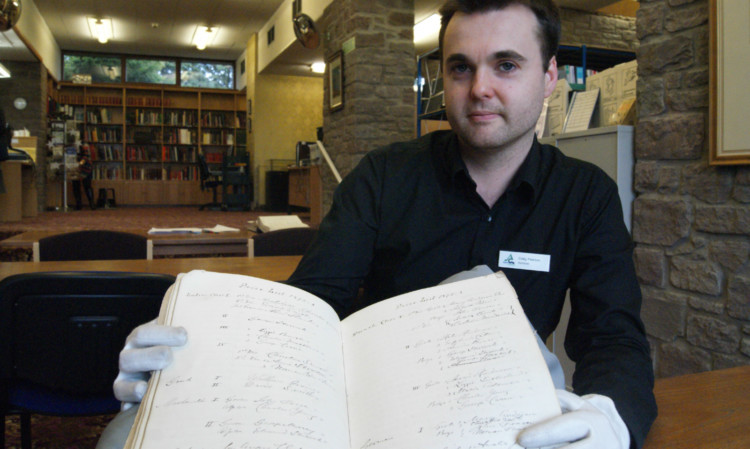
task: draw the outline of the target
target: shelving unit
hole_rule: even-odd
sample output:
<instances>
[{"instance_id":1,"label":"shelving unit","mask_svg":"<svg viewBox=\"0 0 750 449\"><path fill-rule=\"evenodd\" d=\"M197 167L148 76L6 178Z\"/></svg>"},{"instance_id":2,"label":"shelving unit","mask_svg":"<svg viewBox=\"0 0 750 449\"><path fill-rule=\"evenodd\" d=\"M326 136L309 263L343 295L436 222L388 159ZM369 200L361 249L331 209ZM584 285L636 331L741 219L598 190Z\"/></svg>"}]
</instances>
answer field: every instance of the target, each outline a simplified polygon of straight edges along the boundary
<instances>
[{"instance_id":1,"label":"shelving unit","mask_svg":"<svg viewBox=\"0 0 750 449\"><path fill-rule=\"evenodd\" d=\"M444 107L433 109L431 106L442 97L442 74L438 49L434 49L421 55L417 59L417 80L424 78L424 83L417 82L417 136L422 135L422 122L429 120L445 121ZM600 71L628 61L636 59L636 54L632 52L604 49L584 46L559 45L557 57L558 66L569 65L582 67L584 75L588 69Z\"/></svg>"},{"instance_id":2,"label":"shelving unit","mask_svg":"<svg viewBox=\"0 0 750 449\"><path fill-rule=\"evenodd\" d=\"M202 89L184 89L159 86L129 85L84 85L61 83L59 92L54 101L74 123L80 134L82 142L89 145L94 166L94 188L115 188L118 204L200 204L207 201L209 194L200 190L199 169L197 163L199 153L205 154L211 163L220 164L225 154L246 150L245 92Z\"/></svg>"}]
</instances>

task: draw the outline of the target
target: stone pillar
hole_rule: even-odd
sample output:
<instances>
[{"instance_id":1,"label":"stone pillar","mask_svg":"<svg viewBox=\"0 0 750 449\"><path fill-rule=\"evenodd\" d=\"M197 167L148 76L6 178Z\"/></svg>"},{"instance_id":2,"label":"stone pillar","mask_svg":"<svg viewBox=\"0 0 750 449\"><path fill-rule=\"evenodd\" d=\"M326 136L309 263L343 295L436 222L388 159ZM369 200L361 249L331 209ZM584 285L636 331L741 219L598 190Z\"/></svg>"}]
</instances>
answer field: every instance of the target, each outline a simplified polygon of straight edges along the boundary
<instances>
[{"instance_id":1,"label":"stone pillar","mask_svg":"<svg viewBox=\"0 0 750 449\"><path fill-rule=\"evenodd\" d=\"M323 120L324 144L340 174L345 177L367 152L391 142L412 139L415 135L415 94L412 88L416 74L416 62L413 42L414 0L335 0L327 7L320 20L320 27L327 60L343 48L343 108L332 112L329 107L329 93L328 72L324 84ZM329 210L336 183L330 168L323 166L323 212Z\"/></svg>"},{"instance_id":2,"label":"stone pillar","mask_svg":"<svg viewBox=\"0 0 750 449\"><path fill-rule=\"evenodd\" d=\"M638 121L636 127L634 188L637 194L634 206L633 232L636 268L644 297L642 314L652 347L656 375L662 377L750 364L750 166L718 167L708 165L709 47L708 0L653 0L642 3L637 13L636 30L639 41L637 99Z\"/></svg>"}]
</instances>

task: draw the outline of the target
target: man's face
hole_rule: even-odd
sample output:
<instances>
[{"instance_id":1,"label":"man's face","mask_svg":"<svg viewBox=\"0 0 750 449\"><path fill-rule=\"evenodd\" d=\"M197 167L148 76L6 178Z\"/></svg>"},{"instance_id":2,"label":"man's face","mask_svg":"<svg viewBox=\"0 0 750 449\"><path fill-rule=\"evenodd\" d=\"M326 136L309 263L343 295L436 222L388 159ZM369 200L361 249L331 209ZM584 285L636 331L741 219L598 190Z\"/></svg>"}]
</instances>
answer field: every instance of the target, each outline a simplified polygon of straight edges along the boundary
<instances>
[{"instance_id":1,"label":"man's face","mask_svg":"<svg viewBox=\"0 0 750 449\"><path fill-rule=\"evenodd\" d=\"M544 72L536 17L528 8L514 4L501 10L471 14L456 13L451 19L446 29L443 44L444 90L447 116L452 128L457 134L462 145L481 151L499 151L516 143L529 144L545 98L553 92L557 78L557 66L553 57L548 69Z\"/></svg>"}]
</instances>

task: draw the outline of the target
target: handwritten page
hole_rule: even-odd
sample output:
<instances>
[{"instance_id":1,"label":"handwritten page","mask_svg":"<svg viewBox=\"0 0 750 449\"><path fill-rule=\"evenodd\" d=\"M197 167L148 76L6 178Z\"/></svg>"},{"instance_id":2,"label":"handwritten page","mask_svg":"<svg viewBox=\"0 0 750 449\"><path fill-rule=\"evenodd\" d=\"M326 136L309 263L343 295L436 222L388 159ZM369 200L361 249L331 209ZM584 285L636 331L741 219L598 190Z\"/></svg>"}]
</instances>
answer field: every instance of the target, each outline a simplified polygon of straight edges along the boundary
<instances>
[{"instance_id":1,"label":"handwritten page","mask_svg":"<svg viewBox=\"0 0 750 449\"><path fill-rule=\"evenodd\" d=\"M179 275L168 302L163 303L160 319L163 323L188 328L188 344L174 350L174 361L169 367L154 374L125 448L154 449L278 448L348 449L348 433L339 324L338 316L327 304L311 295L289 286L251 277L200 271Z\"/></svg>"},{"instance_id":2,"label":"handwritten page","mask_svg":"<svg viewBox=\"0 0 750 449\"><path fill-rule=\"evenodd\" d=\"M519 431L530 424L560 413L554 387L532 331L511 285L502 273L418 291L377 303L346 318L342 323L352 449L436 448L447 449L492 448L512 448Z\"/></svg>"}]
</instances>

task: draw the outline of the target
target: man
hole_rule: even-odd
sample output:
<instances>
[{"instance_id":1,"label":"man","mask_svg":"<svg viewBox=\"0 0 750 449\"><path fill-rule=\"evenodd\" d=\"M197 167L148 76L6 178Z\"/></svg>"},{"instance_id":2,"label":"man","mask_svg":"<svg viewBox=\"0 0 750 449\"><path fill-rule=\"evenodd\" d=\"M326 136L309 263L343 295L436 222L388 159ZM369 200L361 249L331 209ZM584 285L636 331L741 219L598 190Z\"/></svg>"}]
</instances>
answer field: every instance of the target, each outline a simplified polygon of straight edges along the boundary
<instances>
[{"instance_id":1,"label":"man","mask_svg":"<svg viewBox=\"0 0 750 449\"><path fill-rule=\"evenodd\" d=\"M557 327L567 288L571 291L572 312L565 347L571 358L577 362L573 385L576 394L558 391L564 415L526 428L517 439L523 447L640 448L657 411L652 392L653 376L647 343L639 316L640 294L632 262L632 246L623 220L615 183L594 166L564 157L557 149L537 143L534 131L544 100L554 89L557 77L556 53L560 29L558 10L550 0L449 1L442 10L441 42L446 110L453 131L433 133L412 142L399 143L368 153L336 191L331 210L321 224L319 235L288 282L327 300L342 317L367 305L404 292L434 285L451 275L481 265L503 270L516 290L527 317L544 340ZM137 383L117 382L122 400L138 400ZM184 335L149 325L141 330L144 335L170 336L179 341ZM123 351L123 381L129 377L127 367L143 350ZM526 270L510 261L530 255L536 262ZM155 342L134 335L128 347L149 346ZM163 364L153 363L147 367L156 370Z\"/></svg>"}]
</instances>

